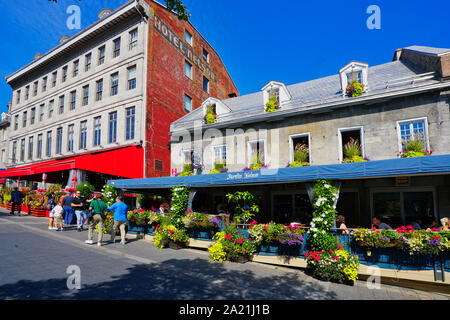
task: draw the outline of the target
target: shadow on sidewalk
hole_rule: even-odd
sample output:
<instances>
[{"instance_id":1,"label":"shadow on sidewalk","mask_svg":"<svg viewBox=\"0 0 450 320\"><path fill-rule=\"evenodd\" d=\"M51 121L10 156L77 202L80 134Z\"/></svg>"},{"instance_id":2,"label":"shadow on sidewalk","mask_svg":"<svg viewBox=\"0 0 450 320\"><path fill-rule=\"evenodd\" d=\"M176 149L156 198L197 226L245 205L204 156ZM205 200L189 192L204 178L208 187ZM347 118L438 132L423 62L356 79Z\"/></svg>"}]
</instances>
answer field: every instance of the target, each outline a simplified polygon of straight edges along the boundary
<instances>
[{"instance_id":1,"label":"shadow on sidewalk","mask_svg":"<svg viewBox=\"0 0 450 320\"><path fill-rule=\"evenodd\" d=\"M67 299L112 300L162 300L181 300L260 299L271 299L275 300L284 299L336 299L336 293L328 292L317 282L304 282L295 274L272 275L263 277L255 275L251 270L227 270L222 263L212 262L201 259L190 260L184 259L171 259L159 264L138 264L126 269L128 273L118 276L114 280L95 284L83 284L83 270L81 270L81 289L68 290L67 285L67 278L53 279L38 281L21 280L15 283L0 286L0 300L43 300L50 299L63 300ZM84 277L93 278L92 274ZM247 290L250 285L253 290ZM98 271L92 270L94 274Z\"/></svg>"}]
</instances>

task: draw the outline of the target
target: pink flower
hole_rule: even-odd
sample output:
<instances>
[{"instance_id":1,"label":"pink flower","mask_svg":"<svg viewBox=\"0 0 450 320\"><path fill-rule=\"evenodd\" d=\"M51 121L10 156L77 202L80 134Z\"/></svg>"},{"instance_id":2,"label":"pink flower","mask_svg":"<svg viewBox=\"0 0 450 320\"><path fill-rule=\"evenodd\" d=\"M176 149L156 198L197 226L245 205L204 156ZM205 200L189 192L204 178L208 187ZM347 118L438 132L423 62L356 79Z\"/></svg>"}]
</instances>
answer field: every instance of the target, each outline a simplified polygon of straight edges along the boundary
<instances>
[{"instance_id":1,"label":"pink flower","mask_svg":"<svg viewBox=\"0 0 450 320\"><path fill-rule=\"evenodd\" d=\"M376 230L376 227L373 227L372 230Z\"/></svg>"},{"instance_id":2,"label":"pink flower","mask_svg":"<svg viewBox=\"0 0 450 320\"><path fill-rule=\"evenodd\" d=\"M190 210L189 208L188 212L192 212L191 208Z\"/></svg>"},{"instance_id":3,"label":"pink flower","mask_svg":"<svg viewBox=\"0 0 450 320\"><path fill-rule=\"evenodd\" d=\"M251 238L248 238L248 240L251 240Z\"/></svg>"},{"instance_id":4,"label":"pink flower","mask_svg":"<svg viewBox=\"0 0 450 320\"><path fill-rule=\"evenodd\" d=\"M379 234L382 232L379 230L375 231Z\"/></svg>"},{"instance_id":5,"label":"pink flower","mask_svg":"<svg viewBox=\"0 0 450 320\"><path fill-rule=\"evenodd\" d=\"M239 242L239 244L243 244L242 243L244 240L245 239L240 239Z\"/></svg>"},{"instance_id":6,"label":"pink flower","mask_svg":"<svg viewBox=\"0 0 450 320\"><path fill-rule=\"evenodd\" d=\"M435 232L439 230L438 229L434 227L431 229L431 230Z\"/></svg>"},{"instance_id":7,"label":"pink flower","mask_svg":"<svg viewBox=\"0 0 450 320\"><path fill-rule=\"evenodd\" d=\"M336 255L335 254L334 259L338 260L340 258Z\"/></svg>"},{"instance_id":8,"label":"pink flower","mask_svg":"<svg viewBox=\"0 0 450 320\"><path fill-rule=\"evenodd\" d=\"M333 253L333 250L328 251L331 253Z\"/></svg>"}]
</instances>

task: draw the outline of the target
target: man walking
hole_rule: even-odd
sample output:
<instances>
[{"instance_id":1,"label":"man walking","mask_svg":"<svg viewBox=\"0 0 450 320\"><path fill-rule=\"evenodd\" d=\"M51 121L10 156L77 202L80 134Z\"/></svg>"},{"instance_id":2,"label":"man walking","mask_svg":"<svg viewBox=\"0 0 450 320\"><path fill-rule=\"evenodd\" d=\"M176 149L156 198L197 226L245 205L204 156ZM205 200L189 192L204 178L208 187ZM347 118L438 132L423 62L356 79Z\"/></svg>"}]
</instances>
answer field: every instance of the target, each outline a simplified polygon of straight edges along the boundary
<instances>
[{"instance_id":1,"label":"man walking","mask_svg":"<svg viewBox=\"0 0 450 320\"><path fill-rule=\"evenodd\" d=\"M92 216L89 224L88 235L88 239L84 242L88 244L93 244L92 237L93 239L93 232L97 224L98 226L98 234L97 245L100 246L102 245L103 229L103 224L106 217L105 214L107 207L106 203L102 199L102 195L94 195L94 200L92 200L89 207L89 211L93 210L92 211Z\"/></svg>"},{"instance_id":2,"label":"man walking","mask_svg":"<svg viewBox=\"0 0 450 320\"><path fill-rule=\"evenodd\" d=\"M73 219L74 211L71 205L73 198L68 191L67 193L66 191L66 195L62 200L61 204L64 209L65 215L65 222L66 224L70 224L71 223Z\"/></svg>"},{"instance_id":3,"label":"man walking","mask_svg":"<svg viewBox=\"0 0 450 320\"><path fill-rule=\"evenodd\" d=\"M71 206L74 210L75 214L77 218L77 229L80 233L83 229L83 225L86 220L86 216L84 204L84 200L81 197L81 193L80 191L76 191L76 195L73 199L71 203Z\"/></svg>"},{"instance_id":4,"label":"man walking","mask_svg":"<svg viewBox=\"0 0 450 320\"><path fill-rule=\"evenodd\" d=\"M23 193L19 190L18 191L18 187L14 187L13 191L11 193L11 200L12 204L11 206L11 210L10 214L13 215L14 215L16 206L17 206L19 215L20 217L21 209L21 205L24 197Z\"/></svg>"},{"instance_id":5,"label":"man walking","mask_svg":"<svg viewBox=\"0 0 450 320\"><path fill-rule=\"evenodd\" d=\"M128 208L126 204L123 202L123 198L122 196L118 196L115 203L106 210L109 211L114 211L114 222L113 227L111 231L111 239L114 244L115 242L115 235L117 227L121 228L120 229L121 236L121 240L120 244L123 245L125 244L125 224L126 226Z\"/></svg>"}]
</instances>

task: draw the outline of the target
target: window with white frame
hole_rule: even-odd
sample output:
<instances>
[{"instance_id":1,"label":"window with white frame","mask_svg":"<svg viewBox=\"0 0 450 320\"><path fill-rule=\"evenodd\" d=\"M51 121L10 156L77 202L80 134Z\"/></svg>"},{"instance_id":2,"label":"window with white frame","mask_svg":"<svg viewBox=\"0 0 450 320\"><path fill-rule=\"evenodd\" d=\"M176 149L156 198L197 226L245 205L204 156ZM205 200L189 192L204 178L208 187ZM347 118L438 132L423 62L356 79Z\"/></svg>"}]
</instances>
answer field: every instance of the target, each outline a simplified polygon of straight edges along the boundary
<instances>
[{"instance_id":1,"label":"window with white frame","mask_svg":"<svg viewBox=\"0 0 450 320\"><path fill-rule=\"evenodd\" d=\"M48 114L48 118L52 118L54 109L54 100L51 100L49 103Z\"/></svg>"},{"instance_id":2,"label":"window with white frame","mask_svg":"<svg viewBox=\"0 0 450 320\"><path fill-rule=\"evenodd\" d=\"M73 77L74 77L78 76L79 68L79 60L77 60L73 62Z\"/></svg>"},{"instance_id":3,"label":"window with white frame","mask_svg":"<svg viewBox=\"0 0 450 320\"><path fill-rule=\"evenodd\" d=\"M365 158L364 145L364 140L363 129L362 125L357 127L345 128L339 128L339 137L340 151L339 160L346 162L351 162L355 160L355 156Z\"/></svg>"},{"instance_id":4,"label":"window with white frame","mask_svg":"<svg viewBox=\"0 0 450 320\"><path fill-rule=\"evenodd\" d=\"M111 96L114 96L118 94L118 90L119 74L117 73L111 75Z\"/></svg>"},{"instance_id":5,"label":"window with white frame","mask_svg":"<svg viewBox=\"0 0 450 320\"><path fill-rule=\"evenodd\" d=\"M98 49L98 65L100 65L104 63L105 61L105 46L103 46Z\"/></svg>"},{"instance_id":6,"label":"window with white frame","mask_svg":"<svg viewBox=\"0 0 450 320\"><path fill-rule=\"evenodd\" d=\"M51 156L52 152L52 131L48 131L47 133L47 137L46 152L46 156L49 157Z\"/></svg>"},{"instance_id":7,"label":"window with white frame","mask_svg":"<svg viewBox=\"0 0 450 320\"><path fill-rule=\"evenodd\" d=\"M96 99L96 101L100 101L102 100L103 88L103 79L96 81L97 86Z\"/></svg>"},{"instance_id":8,"label":"window with white frame","mask_svg":"<svg viewBox=\"0 0 450 320\"><path fill-rule=\"evenodd\" d=\"M68 126L68 139L67 150L69 151L73 151L74 149L74 124L72 124Z\"/></svg>"},{"instance_id":9,"label":"window with white frame","mask_svg":"<svg viewBox=\"0 0 450 320\"><path fill-rule=\"evenodd\" d=\"M95 146L99 146L101 143L101 116L99 116L94 118L94 136L93 145Z\"/></svg>"},{"instance_id":10,"label":"window with white frame","mask_svg":"<svg viewBox=\"0 0 450 320\"><path fill-rule=\"evenodd\" d=\"M28 152L28 160L32 160L33 156L33 152L34 146L33 147L34 142L34 138L32 135L30 138L29 136Z\"/></svg>"},{"instance_id":11,"label":"window with white frame","mask_svg":"<svg viewBox=\"0 0 450 320\"><path fill-rule=\"evenodd\" d=\"M89 71L91 69L91 65L92 55L90 52L89 54L85 55L85 71Z\"/></svg>"},{"instance_id":12,"label":"window with white frame","mask_svg":"<svg viewBox=\"0 0 450 320\"><path fill-rule=\"evenodd\" d=\"M87 85L83 87L83 94L82 105L84 106L88 105L89 101L89 85Z\"/></svg>"},{"instance_id":13,"label":"window with white frame","mask_svg":"<svg viewBox=\"0 0 450 320\"><path fill-rule=\"evenodd\" d=\"M43 134L39 134L37 140L37 158L42 158L43 141Z\"/></svg>"},{"instance_id":14,"label":"window with white frame","mask_svg":"<svg viewBox=\"0 0 450 320\"><path fill-rule=\"evenodd\" d=\"M427 131L427 123L426 118L421 118L419 119L414 119L402 121L398 121L397 123L399 142L399 151L406 151L406 146L409 141L416 140L420 140L423 145L423 149L429 149L429 141Z\"/></svg>"},{"instance_id":15,"label":"window with white frame","mask_svg":"<svg viewBox=\"0 0 450 320\"><path fill-rule=\"evenodd\" d=\"M260 164L264 165L266 160L265 145L265 140L256 140L254 141L249 141L248 144L249 149L248 152L248 165L250 166L256 164Z\"/></svg>"},{"instance_id":16,"label":"window with white frame","mask_svg":"<svg viewBox=\"0 0 450 320\"><path fill-rule=\"evenodd\" d=\"M17 160L17 141L15 141L13 142L12 153L12 161L14 164Z\"/></svg>"},{"instance_id":17,"label":"window with white frame","mask_svg":"<svg viewBox=\"0 0 450 320\"><path fill-rule=\"evenodd\" d=\"M113 40L113 58L120 56L120 52L121 40L120 38Z\"/></svg>"},{"instance_id":18,"label":"window with white frame","mask_svg":"<svg viewBox=\"0 0 450 320\"><path fill-rule=\"evenodd\" d=\"M20 153L20 161L25 161L25 138L23 138L22 140L21 138Z\"/></svg>"},{"instance_id":19,"label":"window with white frame","mask_svg":"<svg viewBox=\"0 0 450 320\"><path fill-rule=\"evenodd\" d=\"M290 162L305 163L310 163L310 156L309 137L309 133L305 133L303 134L291 135L289 140L290 148Z\"/></svg>"}]
</instances>

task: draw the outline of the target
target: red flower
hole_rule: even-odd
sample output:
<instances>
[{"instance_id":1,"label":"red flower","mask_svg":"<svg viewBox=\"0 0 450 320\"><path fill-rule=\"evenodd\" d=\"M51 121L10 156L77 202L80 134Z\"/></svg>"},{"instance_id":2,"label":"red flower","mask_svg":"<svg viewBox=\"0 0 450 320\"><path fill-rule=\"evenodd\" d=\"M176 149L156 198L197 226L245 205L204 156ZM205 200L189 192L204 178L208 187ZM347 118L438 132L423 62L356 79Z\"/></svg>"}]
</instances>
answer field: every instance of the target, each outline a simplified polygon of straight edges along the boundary
<instances>
[{"instance_id":1,"label":"red flower","mask_svg":"<svg viewBox=\"0 0 450 320\"><path fill-rule=\"evenodd\" d=\"M376 230L376 231L379 235L381 232L380 230Z\"/></svg>"},{"instance_id":2,"label":"red flower","mask_svg":"<svg viewBox=\"0 0 450 320\"><path fill-rule=\"evenodd\" d=\"M343 249L341 245L338 245L338 249L342 250Z\"/></svg>"},{"instance_id":3,"label":"red flower","mask_svg":"<svg viewBox=\"0 0 450 320\"><path fill-rule=\"evenodd\" d=\"M333 250L329 249L331 250L328 252L333 253Z\"/></svg>"},{"instance_id":4,"label":"red flower","mask_svg":"<svg viewBox=\"0 0 450 320\"><path fill-rule=\"evenodd\" d=\"M373 227L372 230L376 230L376 227Z\"/></svg>"},{"instance_id":5,"label":"red flower","mask_svg":"<svg viewBox=\"0 0 450 320\"><path fill-rule=\"evenodd\" d=\"M437 235L436 234L433 238L436 240L439 240L439 236Z\"/></svg>"},{"instance_id":6,"label":"red flower","mask_svg":"<svg viewBox=\"0 0 450 320\"><path fill-rule=\"evenodd\" d=\"M434 227L431 229L431 230L435 232L439 230L438 229Z\"/></svg>"},{"instance_id":7,"label":"red flower","mask_svg":"<svg viewBox=\"0 0 450 320\"><path fill-rule=\"evenodd\" d=\"M335 254L334 259L338 260L340 258L336 255Z\"/></svg>"}]
</instances>

